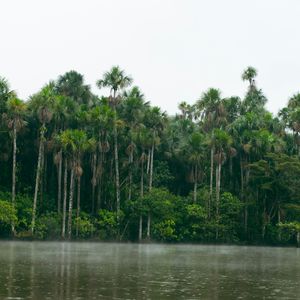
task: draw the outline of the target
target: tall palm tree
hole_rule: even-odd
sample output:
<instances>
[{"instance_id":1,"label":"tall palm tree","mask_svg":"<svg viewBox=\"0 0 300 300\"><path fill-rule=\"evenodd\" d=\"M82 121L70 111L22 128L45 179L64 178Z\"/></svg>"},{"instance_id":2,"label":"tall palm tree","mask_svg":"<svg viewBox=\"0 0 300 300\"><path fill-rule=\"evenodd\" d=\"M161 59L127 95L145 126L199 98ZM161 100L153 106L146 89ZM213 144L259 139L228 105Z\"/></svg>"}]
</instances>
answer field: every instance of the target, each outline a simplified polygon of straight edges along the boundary
<instances>
[{"instance_id":1,"label":"tall palm tree","mask_svg":"<svg viewBox=\"0 0 300 300\"><path fill-rule=\"evenodd\" d=\"M160 137L162 133L165 126L166 120L166 114L161 111L159 107L151 107L146 111L145 116L145 126L149 129L150 133L150 145L148 158L149 168L149 192L152 190L153 180L154 153L156 147L160 142ZM151 214L149 210L147 221L147 238L150 239L151 219Z\"/></svg>"},{"instance_id":2,"label":"tall palm tree","mask_svg":"<svg viewBox=\"0 0 300 300\"><path fill-rule=\"evenodd\" d=\"M183 154L186 158L192 168L192 172L191 172L190 176L194 185L193 192L193 200L195 204L197 200L197 195L198 181L202 173L200 169L203 161L204 147L204 139L203 135L198 132L194 132L189 138L188 142L185 146L183 150Z\"/></svg>"},{"instance_id":3,"label":"tall palm tree","mask_svg":"<svg viewBox=\"0 0 300 300\"><path fill-rule=\"evenodd\" d=\"M75 129L74 131L69 129L64 131L59 135L58 139L60 140L63 150L64 154L69 158L70 166L70 176L69 199L68 218L67 227L68 239L71 239L72 231L72 219L73 201L75 181L75 175L78 181L77 200L77 218L79 217L80 209L80 178L82 174L81 159L82 153L87 150L89 146L92 142L88 140L86 133L84 131Z\"/></svg>"},{"instance_id":4,"label":"tall palm tree","mask_svg":"<svg viewBox=\"0 0 300 300\"><path fill-rule=\"evenodd\" d=\"M148 107L148 103L144 103L144 96L141 92L139 88L135 86L130 90L124 92L124 99L122 107L120 114L126 125L128 129L129 140L129 144L126 150L129 156L128 161L128 177L129 181L128 186L128 199L130 202L132 195L132 183L133 185L132 179L134 160L134 154L136 150L136 145L134 142L134 137L139 128L141 127L146 108Z\"/></svg>"},{"instance_id":5,"label":"tall palm tree","mask_svg":"<svg viewBox=\"0 0 300 300\"><path fill-rule=\"evenodd\" d=\"M103 78L97 81L97 85L100 89L103 88L110 88L110 98L112 106L114 113L113 132L114 140L114 151L115 169L116 191L116 196L117 218L119 222L120 210L120 187L119 166L118 143L117 118L116 108L122 97L119 95L120 91L127 87L131 85L132 81L131 77L126 75L124 71L119 68L118 66L114 66L110 71L104 73Z\"/></svg>"},{"instance_id":6,"label":"tall palm tree","mask_svg":"<svg viewBox=\"0 0 300 300\"><path fill-rule=\"evenodd\" d=\"M53 107L53 111L54 129L53 136L55 137L56 134L63 130L67 127L69 122L74 114L76 107L76 105L72 98L64 95L58 94L54 100ZM54 162L57 168L57 205L58 213L60 213L61 209L62 185L62 179L63 159L62 150L60 145L58 142L54 156Z\"/></svg>"},{"instance_id":7,"label":"tall palm tree","mask_svg":"<svg viewBox=\"0 0 300 300\"><path fill-rule=\"evenodd\" d=\"M0 77L0 116L7 111L7 104L8 100L14 97L16 97L16 95L14 91L10 89L10 86L6 78Z\"/></svg>"},{"instance_id":8,"label":"tall palm tree","mask_svg":"<svg viewBox=\"0 0 300 300\"><path fill-rule=\"evenodd\" d=\"M141 171L140 176L140 205L142 208L142 203L144 196L144 164L146 159L146 155L145 150L148 146L149 144L149 140L151 136L149 131L146 127L142 126L136 131L136 138L137 142L140 146L141 150L141 153L139 159L140 167ZM139 221L139 231L138 236L140 242L142 240L143 226L143 216L142 212L140 212Z\"/></svg>"},{"instance_id":9,"label":"tall palm tree","mask_svg":"<svg viewBox=\"0 0 300 300\"><path fill-rule=\"evenodd\" d=\"M31 97L29 104L29 108L37 115L39 120L41 124L39 131L39 147L37 167L36 174L34 196L33 203L32 218L31 229L32 235L34 232L36 216L37 200L39 189L39 185L42 172L43 168L44 154L45 132L46 134L47 129L46 125L51 121L53 114L53 107L56 95L55 90L55 86L54 82L50 82L50 83L43 87L41 91Z\"/></svg>"},{"instance_id":10,"label":"tall palm tree","mask_svg":"<svg viewBox=\"0 0 300 300\"><path fill-rule=\"evenodd\" d=\"M217 223L219 219L220 194L221 178L221 171L222 165L225 161L226 159L226 155L230 149L231 148L232 140L231 136L225 131L219 129L215 129L214 132L215 148L216 152L215 157L217 165L216 168L216 209ZM216 238L218 238L218 231L217 229Z\"/></svg>"},{"instance_id":11,"label":"tall palm tree","mask_svg":"<svg viewBox=\"0 0 300 300\"><path fill-rule=\"evenodd\" d=\"M102 99L97 106L90 110L89 114L90 116L90 123L94 130L93 134L97 141L97 146L91 153L92 157L91 161L92 179L91 181L92 185L92 213L94 213L95 203L95 191L98 184L98 190L96 208L100 209L101 204L104 167L105 158L106 154L110 149L109 134L111 130L114 117L114 114L112 110L109 106L106 99Z\"/></svg>"},{"instance_id":12,"label":"tall palm tree","mask_svg":"<svg viewBox=\"0 0 300 300\"><path fill-rule=\"evenodd\" d=\"M244 81L248 81L249 83L249 89L253 89L255 86L255 81L254 79L257 75L257 70L253 67L249 66L243 71L242 76L242 80Z\"/></svg>"},{"instance_id":13,"label":"tall palm tree","mask_svg":"<svg viewBox=\"0 0 300 300\"><path fill-rule=\"evenodd\" d=\"M15 206L16 188L16 165L17 143L17 132L25 125L24 116L26 108L26 107L25 103L21 100L15 97L8 99L7 105L8 123L9 128L12 132L13 142L13 154L12 177L12 205ZM13 222L12 227L12 233L15 234L15 227Z\"/></svg>"},{"instance_id":14,"label":"tall palm tree","mask_svg":"<svg viewBox=\"0 0 300 300\"><path fill-rule=\"evenodd\" d=\"M222 102L221 94L220 90L214 88L210 88L205 92L197 103L198 110L200 111L201 120L202 120L204 129L210 136L210 194L208 207L209 211L208 213L210 217L210 210L213 194L213 186L214 164L215 146L213 141L215 140L214 135L214 128L221 128L226 122L226 113L223 101Z\"/></svg>"},{"instance_id":15,"label":"tall palm tree","mask_svg":"<svg viewBox=\"0 0 300 300\"><path fill-rule=\"evenodd\" d=\"M72 99L77 104L84 104L89 106L92 104L94 96L93 95L90 90L90 86L84 84L84 76L81 74L73 70L70 71L65 73L58 78L56 87L59 94L63 95Z\"/></svg>"}]
</instances>

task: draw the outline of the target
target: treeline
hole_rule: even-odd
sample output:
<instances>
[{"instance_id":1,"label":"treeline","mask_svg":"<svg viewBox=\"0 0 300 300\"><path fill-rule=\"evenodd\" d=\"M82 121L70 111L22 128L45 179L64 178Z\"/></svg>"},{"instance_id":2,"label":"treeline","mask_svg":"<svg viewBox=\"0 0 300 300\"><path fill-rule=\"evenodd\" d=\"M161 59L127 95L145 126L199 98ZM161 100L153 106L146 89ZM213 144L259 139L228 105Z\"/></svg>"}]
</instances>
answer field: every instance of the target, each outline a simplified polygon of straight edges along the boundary
<instances>
[{"instance_id":1,"label":"treeline","mask_svg":"<svg viewBox=\"0 0 300 300\"><path fill-rule=\"evenodd\" d=\"M75 71L70 71L50 82L26 101L22 101L10 87L6 79L0 78L0 236L5 237L49 239L85 239L141 241L146 240L186 242L228 242L282 244L300 243L300 94L296 94L290 98L286 107L275 117L264 108L267 100L263 92L255 83L256 70L250 66L242 73L242 79L248 84L243 100L235 96L223 98L219 89L209 88L192 106L184 102L179 104L180 113L175 116L169 116L158 107L151 106L139 88L132 85L132 78L118 67L113 67L96 82L98 89L110 92L108 96L96 96L85 82L83 76Z\"/></svg>"}]
</instances>

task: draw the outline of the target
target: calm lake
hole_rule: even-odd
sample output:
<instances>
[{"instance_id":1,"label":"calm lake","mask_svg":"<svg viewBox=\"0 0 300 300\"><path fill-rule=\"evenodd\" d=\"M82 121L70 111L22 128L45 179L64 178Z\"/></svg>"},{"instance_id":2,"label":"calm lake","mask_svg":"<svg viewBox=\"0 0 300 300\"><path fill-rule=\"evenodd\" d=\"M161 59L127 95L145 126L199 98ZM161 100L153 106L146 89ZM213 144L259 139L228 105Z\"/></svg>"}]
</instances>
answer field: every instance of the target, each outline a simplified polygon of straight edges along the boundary
<instances>
[{"instance_id":1,"label":"calm lake","mask_svg":"<svg viewBox=\"0 0 300 300\"><path fill-rule=\"evenodd\" d=\"M281 248L226 246L180 245L85 243L40 242L5 242L0 242L0 299L114 299L300 299L300 250L295 248Z\"/></svg>"}]
</instances>

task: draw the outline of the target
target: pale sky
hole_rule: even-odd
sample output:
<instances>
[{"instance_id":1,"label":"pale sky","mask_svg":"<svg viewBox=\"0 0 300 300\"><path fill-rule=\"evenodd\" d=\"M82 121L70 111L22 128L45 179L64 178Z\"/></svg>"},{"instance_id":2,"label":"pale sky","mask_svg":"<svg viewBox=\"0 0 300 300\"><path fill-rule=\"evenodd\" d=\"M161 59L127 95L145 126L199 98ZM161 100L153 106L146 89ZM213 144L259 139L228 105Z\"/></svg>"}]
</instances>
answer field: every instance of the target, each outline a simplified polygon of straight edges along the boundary
<instances>
[{"instance_id":1,"label":"pale sky","mask_svg":"<svg viewBox=\"0 0 300 300\"><path fill-rule=\"evenodd\" d=\"M171 114L176 113L178 103L183 101L193 104L209 86L221 89L223 97L234 95L243 96L248 85L241 81L241 73L249 64L258 69L257 85L262 88L269 100L267 107L275 113L286 104L289 97L300 90L300 0L294 0L101 0L0 0L0 76L7 78L22 99L26 99L50 80L70 70L75 70L83 74L87 82L97 94L103 93L95 88L95 83L112 65L118 65L134 78L134 85L138 85L144 93L147 100Z\"/></svg>"}]
</instances>

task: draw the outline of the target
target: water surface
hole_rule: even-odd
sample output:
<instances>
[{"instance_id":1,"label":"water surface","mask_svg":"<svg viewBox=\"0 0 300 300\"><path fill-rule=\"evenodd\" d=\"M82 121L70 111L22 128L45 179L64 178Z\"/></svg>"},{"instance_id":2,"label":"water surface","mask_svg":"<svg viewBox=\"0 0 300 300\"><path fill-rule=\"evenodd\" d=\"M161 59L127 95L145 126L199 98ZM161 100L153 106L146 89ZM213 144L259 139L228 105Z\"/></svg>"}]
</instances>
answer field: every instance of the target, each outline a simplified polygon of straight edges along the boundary
<instances>
[{"instance_id":1,"label":"water surface","mask_svg":"<svg viewBox=\"0 0 300 300\"><path fill-rule=\"evenodd\" d=\"M86 243L34 242L0 242L0 299L32 299L36 300L49 299L187 299L300 299L300 250L295 248L281 248L225 246L173 245Z\"/></svg>"}]
</instances>

